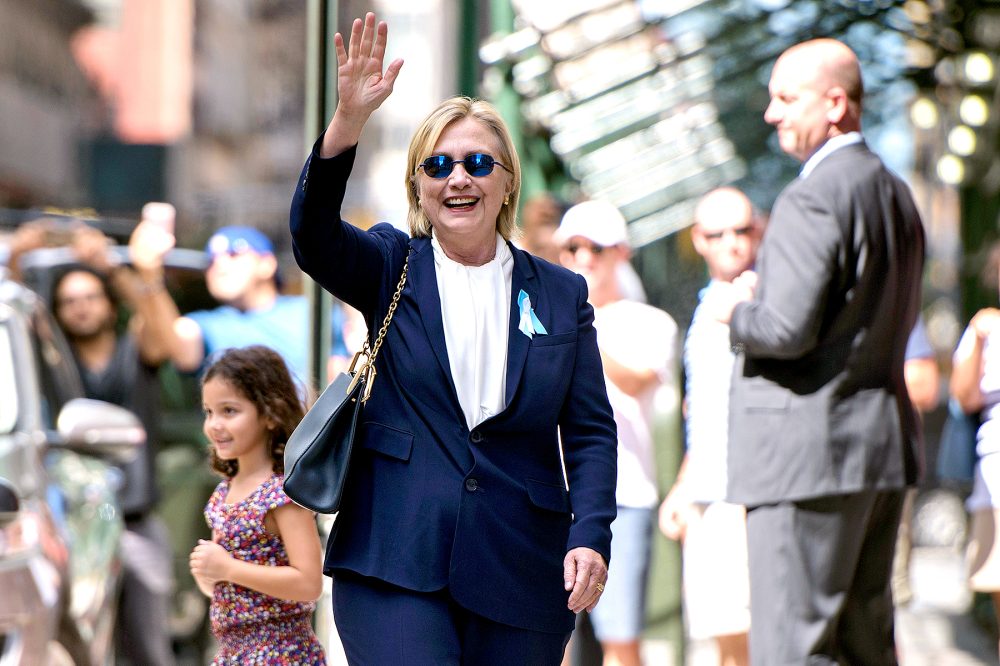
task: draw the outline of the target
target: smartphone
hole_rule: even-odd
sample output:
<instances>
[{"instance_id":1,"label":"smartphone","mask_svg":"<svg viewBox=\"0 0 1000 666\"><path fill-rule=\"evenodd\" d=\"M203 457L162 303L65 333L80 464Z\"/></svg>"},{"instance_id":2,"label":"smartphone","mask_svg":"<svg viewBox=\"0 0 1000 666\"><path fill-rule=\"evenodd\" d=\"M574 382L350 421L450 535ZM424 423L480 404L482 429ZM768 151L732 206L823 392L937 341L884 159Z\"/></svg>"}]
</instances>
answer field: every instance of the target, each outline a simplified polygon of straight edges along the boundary
<instances>
[{"instance_id":1,"label":"smartphone","mask_svg":"<svg viewBox=\"0 0 1000 666\"><path fill-rule=\"evenodd\" d=\"M176 211L174 206L168 203L162 202L149 202L144 205L142 209L142 221L146 221L154 224L160 227L169 233L174 234L175 226Z\"/></svg>"}]
</instances>

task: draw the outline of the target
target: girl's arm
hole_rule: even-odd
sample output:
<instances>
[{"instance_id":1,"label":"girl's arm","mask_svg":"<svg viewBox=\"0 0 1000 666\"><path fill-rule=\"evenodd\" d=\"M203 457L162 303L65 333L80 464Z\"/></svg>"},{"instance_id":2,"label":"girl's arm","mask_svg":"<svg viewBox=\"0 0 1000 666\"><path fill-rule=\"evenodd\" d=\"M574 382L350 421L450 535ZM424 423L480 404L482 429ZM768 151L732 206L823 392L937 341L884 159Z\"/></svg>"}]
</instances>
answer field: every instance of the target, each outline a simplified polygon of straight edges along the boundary
<instances>
[{"instance_id":1,"label":"girl's arm","mask_svg":"<svg viewBox=\"0 0 1000 666\"><path fill-rule=\"evenodd\" d=\"M318 533L313 514L300 506L290 503L273 510L269 515L273 515L278 533L284 543L289 559L289 566L266 566L234 559L220 544L202 540L191 555L191 567L197 581L200 575L215 583L223 581L232 582L276 598L304 602L317 600L322 590L321 549Z\"/></svg>"},{"instance_id":2,"label":"girl's arm","mask_svg":"<svg viewBox=\"0 0 1000 666\"><path fill-rule=\"evenodd\" d=\"M214 597L214 583L210 581L203 576L193 573L193 577L199 590L206 596L210 598Z\"/></svg>"},{"instance_id":3,"label":"girl's arm","mask_svg":"<svg viewBox=\"0 0 1000 666\"><path fill-rule=\"evenodd\" d=\"M214 542L199 540L199 543L189 556L190 570L198 588L204 595L210 598L214 597L214 588L218 580L208 577L204 572L202 564L204 557L204 550L198 551L202 544L210 544ZM217 535L213 529L212 539L217 538Z\"/></svg>"}]
</instances>

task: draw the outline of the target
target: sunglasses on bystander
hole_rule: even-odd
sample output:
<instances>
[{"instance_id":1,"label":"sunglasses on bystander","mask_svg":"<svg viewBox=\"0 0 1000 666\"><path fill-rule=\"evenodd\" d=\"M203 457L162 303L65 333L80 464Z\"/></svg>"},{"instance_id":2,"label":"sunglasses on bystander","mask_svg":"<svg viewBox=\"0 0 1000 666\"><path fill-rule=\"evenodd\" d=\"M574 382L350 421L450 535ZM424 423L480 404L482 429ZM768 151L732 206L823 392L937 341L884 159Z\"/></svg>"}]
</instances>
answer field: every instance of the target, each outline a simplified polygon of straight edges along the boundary
<instances>
[{"instance_id":1,"label":"sunglasses on bystander","mask_svg":"<svg viewBox=\"0 0 1000 666\"><path fill-rule=\"evenodd\" d=\"M703 232L702 234L705 239L709 241L716 241L720 240L728 233L732 233L736 237L740 237L749 234L752 230L752 225L744 225L746 226L732 228L713 232Z\"/></svg>"},{"instance_id":2,"label":"sunglasses on bystander","mask_svg":"<svg viewBox=\"0 0 1000 666\"><path fill-rule=\"evenodd\" d=\"M586 248L592 255L597 256L601 255L605 250L607 246L591 243L586 243L582 244L576 243L570 243L564 248L570 253L575 256L579 250Z\"/></svg>"}]
</instances>

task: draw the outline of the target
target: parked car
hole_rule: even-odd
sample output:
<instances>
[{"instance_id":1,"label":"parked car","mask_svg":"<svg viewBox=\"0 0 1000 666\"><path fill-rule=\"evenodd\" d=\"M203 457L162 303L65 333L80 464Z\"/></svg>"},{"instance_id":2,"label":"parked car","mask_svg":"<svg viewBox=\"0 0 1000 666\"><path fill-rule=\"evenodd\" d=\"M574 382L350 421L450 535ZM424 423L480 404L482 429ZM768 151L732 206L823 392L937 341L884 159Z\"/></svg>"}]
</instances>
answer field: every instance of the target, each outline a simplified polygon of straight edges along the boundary
<instances>
[{"instance_id":1,"label":"parked car","mask_svg":"<svg viewBox=\"0 0 1000 666\"><path fill-rule=\"evenodd\" d=\"M145 441L145 433L137 417L121 407L84 398L81 382L66 342L39 295L6 277L0 266L0 591L0 664L111 664L116 597L120 576L119 537L125 527L115 498L122 477L115 465L128 460Z\"/></svg>"},{"instance_id":2,"label":"parked car","mask_svg":"<svg viewBox=\"0 0 1000 666\"><path fill-rule=\"evenodd\" d=\"M201 427L202 423L201 403L197 377L176 371L170 363L160 368L161 407L163 411L159 425L159 445L156 454L156 477L160 493L157 513L166 524L171 537L175 586L170 631L178 658L190 658L200 663L204 655L214 650L208 623L208 600L197 588L189 571L189 553L199 539L212 537L201 512L218 479L209 470ZM216 303L206 288L204 274L210 261L203 251L177 248L168 252L165 258L165 283L181 312L214 307ZM24 282L40 295L51 297L53 282L60 273L78 262L68 247L47 247L28 252L20 257L20 269ZM128 248L117 244L108 249L118 261L128 263Z\"/></svg>"}]
</instances>

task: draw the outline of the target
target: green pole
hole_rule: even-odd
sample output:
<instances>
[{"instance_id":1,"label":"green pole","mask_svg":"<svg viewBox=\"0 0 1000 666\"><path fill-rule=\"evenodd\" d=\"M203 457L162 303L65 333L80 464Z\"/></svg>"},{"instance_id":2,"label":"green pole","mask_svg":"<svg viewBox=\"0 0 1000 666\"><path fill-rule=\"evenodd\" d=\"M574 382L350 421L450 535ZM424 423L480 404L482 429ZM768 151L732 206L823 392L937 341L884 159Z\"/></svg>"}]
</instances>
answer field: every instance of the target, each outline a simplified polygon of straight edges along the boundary
<instances>
[{"instance_id":1,"label":"green pole","mask_svg":"<svg viewBox=\"0 0 1000 666\"><path fill-rule=\"evenodd\" d=\"M496 65L501 71L504 83L496 96L492 101L506 122L521 160L522 179L521 196L522 203L539 193L547 190L547 184L543 168L534 155L530 141L525 137L523 119L521 113L521 97L513 88L511 64L504 62ZM509 34L513 32L515 13L509 0L491 0L491 27L494 34Z\"/></svg>"},{"instance_id":2,"label":"green pole","mask_svg":"<svg viewBox=\"0 0 1000 666\"><path fill-rule=\"evenodd\" d=\"M478 4L477 0L460 0L460 18L458 28L458 58L457 89L459 94L471 97L476 97L479 91L478 68Z\"/></svg>"},{"instance_id":3,"label":"green pole","mask_svg":"<svg viewBox=\"0 0 1000 666\"><path fill-rule=\"evenodd\" d=\"M307 8L307 34L305 132L305 149L309 151L317 137L324 130L336 107L336 55L334 47L333 36L337 29L337 0L309 0ZM327 381L326 364L330 349L331 331L330 321L331 301L329 294L318 284L306 277L306 290L310 305L309 366L309 381L318 391L325 387Z\"/></svg>"}]
</instances>

